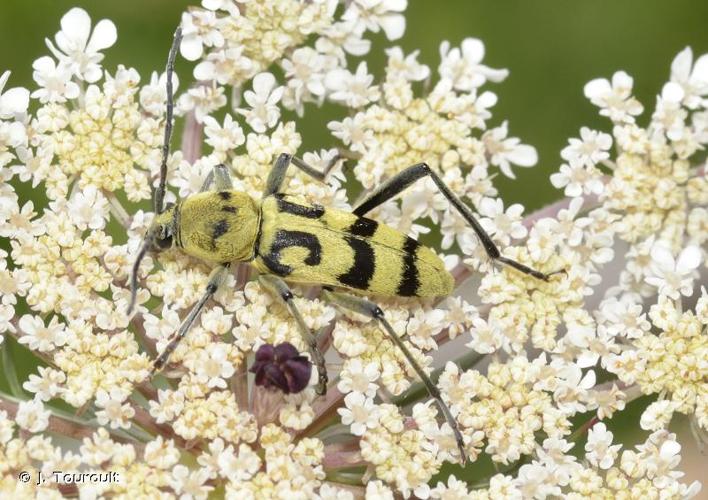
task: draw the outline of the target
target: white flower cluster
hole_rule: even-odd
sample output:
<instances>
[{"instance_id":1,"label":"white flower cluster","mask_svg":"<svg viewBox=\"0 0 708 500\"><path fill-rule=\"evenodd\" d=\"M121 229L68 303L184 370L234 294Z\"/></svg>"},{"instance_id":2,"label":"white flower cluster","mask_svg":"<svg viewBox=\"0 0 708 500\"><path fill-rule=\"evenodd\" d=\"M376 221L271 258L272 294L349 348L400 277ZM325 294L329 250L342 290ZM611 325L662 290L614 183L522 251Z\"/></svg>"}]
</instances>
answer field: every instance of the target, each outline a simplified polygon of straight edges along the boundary
<instances>
[{"instance_id":1,"label":"white flower cluster","mask_svg":"<svg viewBox=\"0 0 708 500\"><path fill-rule=\"evenodd\" d=\"M271 0L264 2L203 1L204 8L192 8L182 16L184 38L180 52L187 60L199 61L194 70L194 77L204 84L189 90L179 103L182 111L194 110L199 121L226 104L224 85L233 86L236 97L239 89L252 78L252 89L243 93L248 108L238 108L238 98L232 105L243 116L255 132L262 133L276 124L280 115L279 103L302 116L305 103L321 103L327 97L338 100L347 95L347 90L367 85L366 65L361 66L355 75L346 70L347 55L363 56L370 50L370 42L362 37L366 32L383 30L389 40L400 38L405 28L405 20L401 12L406 8L407 0L356 0L349 2L341 9L337 0L316 0L309 2L296 2L288 0ZM270 70L273 63L278 63L284 75L284 84L279 86ZM313 36L315 43L305 45L305 41Z\"/></svg>"},{"instance_id":2,"label":"white flower cluster","mask_svg":"<svg viewBox=\"0 0 708 500\"><path fill-rule=\"evenodd\" d=\"M460 429L471 463L486 455L499 470L482 486L462 481L477 476L474 462L463 473L433 484L444 463L460 461L453 431L414 380L416 373L377 323L347 314L316 298L312 287L294 288L303 319L341 368L326 397L318 397L312 387L288 397L253 385L246 373L259 346L288 341L303 353L307 348L286 308L255 281L247 264L238 264L172 356L164 377L147 379L152 357L162 351L206 286L210 267L173 249L143 260L136 316L126 317L128 271L153 214L142 210L157 179L164 122L166 74L153 73L145 84L133 68L103 69L101 51L116 43L116 27L105 19L93 26L82 8L68 11L46 55L33 63L36 89L6 88L8 71L0 79L0 235L10 241L10 254L0 250L0 339L9 334L47 363L8 395L0 394L0 494L58 497L52 486L17 481L21 469L119 471L122 483L78 484L60 492L89 497L116 496L203 498L222 490L227 498L398 498L691 497L701 486L681 483L679 444L667 428L675 411L688 415L697 437L704 441L708 427L708 294L694 285L706 261L708 185L701 153L708 139L708 55L694 60L689 48L677 55L648 126L636 124L643 107L632 95L632 79L624 72L588 83L584 93L613 123L612 135L584 127L560 154L564 162L551 180L569 199L524 219L523 206L499 200L493 181L496 170L513 179L512 166L531 167L538 161L535 149L510 136L506 120L490 126L496 95L482 86L505 79L509 72L484 65L484 43L469 37L457 47L443 41L434 83L431 69L398 47L390 47L384 76L379 82L361 57L371 49L366 33L382 31L389 41L403 36L406 0L271 0L259 1L204 0L182 16L182 56L195 62L195 83L178 97L178 111L186 116L182 147L170 155L167 202L196 193L215 164L224 162L234 175L234 189L259 198L276 155L295 152L315 168L333 167L325 185L295 171L288 181L288 193L331 207L352 208L341 163L351 162L355 179L369 191L410 165L426 161L453 191L465 198L504 256L553 275L546 283L505 267L495 272L472 231L429 179L412 185L404 197L381 205L372 216L414 237L438 227L445 261L459 285L473 272L485 272L475 297L456 295L443 300L391 299L379 301L389 321L423 369L431 373L436 348L457 338L457 353L468 348L459 365L448 361L436 382ZM307 106L328 100L342 106L342 118L327 124L341 148L302 152L298 121L283 121L283 110L307 116ZM638 422L648 435L634 450L623 449L605 423L640 394L658 394ZM13 185L28 181L49 198L48 206L19 198ZM78 410L71 419L54 408L58 399ZM591 306L602 280L609 287L598 306ZM74 440L69 452L50 433ZM583 459L572 452L584 441ZM623 255L619 272L609 265ZM19 386L35 396L26 402ZM413 402L409 412L394 403Z\"/></svg>"}]
</instances>

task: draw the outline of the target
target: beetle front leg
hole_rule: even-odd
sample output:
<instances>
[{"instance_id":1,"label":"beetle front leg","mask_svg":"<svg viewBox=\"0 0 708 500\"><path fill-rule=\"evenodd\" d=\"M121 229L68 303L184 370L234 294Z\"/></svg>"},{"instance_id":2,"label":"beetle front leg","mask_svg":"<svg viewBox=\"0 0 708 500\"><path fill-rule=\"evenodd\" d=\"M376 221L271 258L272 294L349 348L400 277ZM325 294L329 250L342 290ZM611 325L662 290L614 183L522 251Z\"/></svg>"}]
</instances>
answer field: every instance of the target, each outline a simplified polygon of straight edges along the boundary
<instances>
[{"instance_id":1,"label":"beetle front leg","mask_svg":"<svg viewBox=\"0 0 708 500\"><path fill-rule=\"evenodd\" d=\"M205 293L202 297L192 309L176 333L171 336L168 344L162 352L154 362L151 372L151 375L161 370L167 363L170 356L185 336L199 315L208 300L212 297L226 277L229 269L229 264L225 264L215 268L211 272Z\"/></svg>"},{"instance_id":2,"label":"beetle front leg","mask_svg":"<svg viewBox=\"0 0 708 500\"><path fill-rule=\"evenodd\" d=\"M232 180L227 167L223 164L218 164L209 172L199 192L207 191L214 182L216 191L233 190L233 185Z\"/></svg>"}]
</instances>

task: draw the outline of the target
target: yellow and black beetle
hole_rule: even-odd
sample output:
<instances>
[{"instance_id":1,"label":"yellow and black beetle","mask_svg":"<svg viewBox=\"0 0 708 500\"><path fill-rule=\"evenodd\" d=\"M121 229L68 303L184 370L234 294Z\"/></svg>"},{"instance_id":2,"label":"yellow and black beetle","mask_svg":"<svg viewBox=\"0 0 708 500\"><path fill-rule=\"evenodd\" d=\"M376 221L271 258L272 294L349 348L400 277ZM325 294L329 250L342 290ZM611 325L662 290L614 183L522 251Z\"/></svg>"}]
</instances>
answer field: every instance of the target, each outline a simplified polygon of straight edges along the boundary
<instances>
[{"instance_id":1,"label":"yellow and black beetle","mask_svg":"<svg viewBox=\"0 0 708 500\"><path fill-rule=\"evenodd\" d=\"M155 218L148 230L132 270L130 313L135 305L139 264L147 251L177 247L187 254L215 264L205 292L155 362L153 372L161 369L192 325L206 303L224 280L233 262L248 262L258 271L261 284L282 299L296 321L318 371L317 393L324 394L328 380L323 357L319 350L316 336L309 330L294 303L293 296L286 282L323 286L323 298L338 306L373 318L402 352L440 408L455 435L463 463L466 459L463 439L456 422L436 387L385 318L382 309L369 300L344 292L351 291L378 296L437 297L449 295L453 288L453 279L435 252L396 230L364 216L371 210L397 195L417 180L429 176L447 199L474 229L490 259L542 280L548 280L553 273L544 274L503 256L468 208L425 163L413 165L385 182L351 212L302 202L281 193L288 166L293 165L314 178L324 180L329 169L320 172L295 156L283 153L278 157L268 178L262 198L256 199L233 189L227 167L219 164L210 172L200 191L164 209L167 161L173 118L172 72L182 32L178 27L167 63L167 109L160 182L155 194Z\"/></svg>"}]
</instances>

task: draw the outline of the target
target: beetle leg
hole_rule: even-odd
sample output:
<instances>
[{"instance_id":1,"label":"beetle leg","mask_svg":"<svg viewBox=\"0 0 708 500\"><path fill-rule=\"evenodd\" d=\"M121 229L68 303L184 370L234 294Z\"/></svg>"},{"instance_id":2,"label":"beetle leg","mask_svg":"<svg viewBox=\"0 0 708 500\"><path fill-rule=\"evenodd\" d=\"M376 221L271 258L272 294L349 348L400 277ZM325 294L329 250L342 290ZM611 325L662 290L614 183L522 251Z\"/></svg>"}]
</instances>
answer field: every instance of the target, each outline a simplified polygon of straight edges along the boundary
<instances>
[{"instance_id":1,"label":"beetle leg","mask_svg":"<svg viewBox=\"0 0 708 500\"><path fill-rule=\"evenodd\" d=\"M343 308L369 317L376 320L388 337L399 349L420 378L430 396L434 399L454 434L463 465L467 459L464 444L464 440L458 425L449 408L442 398L440 391L417 362L403 340L395 332L389 322L385 319L384 314L380 307L376 304L363 298L349 294L335 291L325 288L322 293L325 299Z\"/></svg>"},{"instance_id":2,"label":"beetle leg","mask_svg":"<svg viewBox=\"0 0 708 500\"><path fill-rule=\"evenodd\" d=\"M502 256L499 249L488 234L474 216L470 209L444 182L426 163L419 163L407 168L386 181L353 210L354 215L363 216L374 208L393 198L419 179L428 176L432 179L440 191L451 204L469 224L477 235L490 259L516 269L521 272L547 282L553 274L565 273L565 270L559 270L549 273L542 273L512 259Z\"/></svg>"},{"instance_id":3,"label":"beetle leg","mask_svg":"<svg viewBox=\"0 0 708 500\"><path fill-rule=\"evenodd\" d=\"M265 197L281 192L281 188L285 179L288 167L292 164L308 175L322 182L323 182L329 172L342 157L338 154L332 158L323 171L318 170L304 162L303 160L295 156L285 153L281 153L278 157L273 167L270 172L263 195Z\"/></svg>"},{"instance_id":4,"label":"beetle leg","mask_svg":"<svg viewBox=\"0 0 708 500\"><path fill-rule=\"evenodd\" d=\"M318 346L316 334L315 336L306 324L294 302L294 297L288 285L281 279L275 276L263 274L258 277L261 284L272 294L279 297L285 304L288 310L295 320L297 324L303 339L308 347L311 358L314 362L318 371L318 384L316 387L317 394L324 395L326 391L328 380L324 357Z\"/></svg>"},{"instance_id":5,"label":"beetle leg","mask_svg":"<svg viewBox=\"0 0 708 500\"><path fill-rule=\"evenodd\" d=\"M185 336L199 315L208 300L212 297L226 277L229 269L229 264L224 264L215 268L211 272L205 293L199 301L193 307L186 318L181 325L177 332L170 337L169 342L162 352L155 360L151 371L151 375L161 370L166 364L170 356Z\"/></svg>"},{"instance_id":6,"label":"beetle leg","mask_svg":"<svg viewBox=\"0 0 708 500\"><path fill-rule=\"evenodd\" d=\"M213 182L217 191L233 190L233 185L232 180L227 167L223 164L218 164L209 172L202 185L200 191L201 192L207 191Z\"/></svg>"}]
</instances>

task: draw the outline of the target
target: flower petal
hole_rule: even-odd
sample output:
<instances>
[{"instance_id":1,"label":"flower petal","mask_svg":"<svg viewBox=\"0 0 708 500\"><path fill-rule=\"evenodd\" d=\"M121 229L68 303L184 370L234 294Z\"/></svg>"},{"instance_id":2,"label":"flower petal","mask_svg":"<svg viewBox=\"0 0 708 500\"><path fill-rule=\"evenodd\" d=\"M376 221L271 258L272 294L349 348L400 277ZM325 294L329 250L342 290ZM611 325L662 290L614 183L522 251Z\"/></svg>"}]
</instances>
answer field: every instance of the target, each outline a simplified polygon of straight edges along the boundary
<instances>
[{"instance_id":1,"label":"flower petal","mask_svg":"<svg viewBox=\"0 0 708 500\"><path fill-rule=\"evenodd\" d=\"M524 167L529 167L534 165L538 162L538 157L536 149L533 146L521 144L515 147L507 154L507 158L514 164Z\"/></svg>"},{"instance_id":2,"label":"flower petal","mask_svg":"<svg viewBox=\"0 0 708 500\"><path fill-rule=\"evenodd\" d=\"M117 33L115 24L111 21L106 19L103 19L96 25L87 46L86 51L88 53L97 52L113 45L117 39Z\"/></svg>"},{"instance_id":3,"label":"flower petal","mask_svg":"<svg viewBox=\"0 0 708 500\"><path fill-rule=\"evenodd\" d=\"M682 251L678 258L676 265L676 270L682 274L688 274L700 265L702 256L700 249L696 246L689 246Z\"/></svg>"},{"instance_id":4,"label":"flower petal","mask_svg":"<svg viewBox=\"0 0 708 500\"><path fill-rule=\"evenodd\" d=\"M688 46L677 54L671 65L671 78L678 81L683 82L687 81L689 77L693 58L691 47Z\"/></svg>"},{"instance_id":5,"label":"flower petal","mask_svg":"<svg viewBox=\"0 0 708 500\"><path fill-rule=\"evenodd\" d=\"M8 90L0 96L0 114L7 113L23 113L27 110L29 102L29 90L21 87L16 87Z\"/></svg>"},{"instance_id":6,"label":"flower petal","mask_svg":"<svg viewBox=\"0 0 708 500\"><path fill-rule=\"evenodd\" d=\"M76 7L68 11L62 18L60 22L62 32L65 38L61 43L59 40L59 36L57 36L57 43L63 51L65 49L62 45L67 41L79 44L83 50L89 37L91 26L91 22L90 17L87 12L83 9Z\"/></svg>"},{"instance_id":7,"label":"flower petal","mask_svg":"<svg viewBox=\"0 0 708 500\"><path fill-rule=\"evenodd\" d=\"M611 92L610 84L608 80L603 78L599 78L589 81L584 87L584 94L587 98L592 99L597 97L601 97Z\"/></svg>"}]
</instances>

